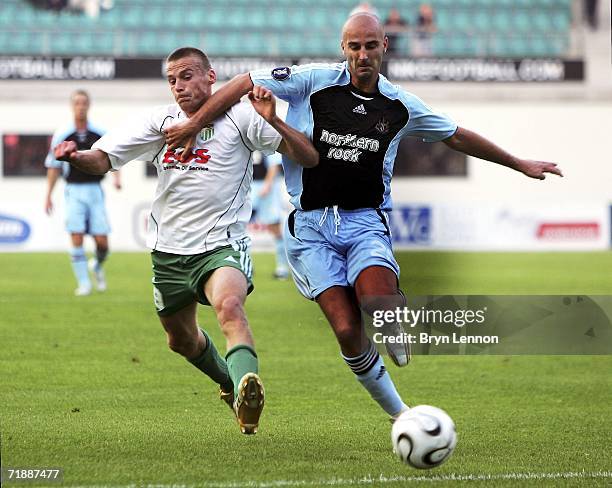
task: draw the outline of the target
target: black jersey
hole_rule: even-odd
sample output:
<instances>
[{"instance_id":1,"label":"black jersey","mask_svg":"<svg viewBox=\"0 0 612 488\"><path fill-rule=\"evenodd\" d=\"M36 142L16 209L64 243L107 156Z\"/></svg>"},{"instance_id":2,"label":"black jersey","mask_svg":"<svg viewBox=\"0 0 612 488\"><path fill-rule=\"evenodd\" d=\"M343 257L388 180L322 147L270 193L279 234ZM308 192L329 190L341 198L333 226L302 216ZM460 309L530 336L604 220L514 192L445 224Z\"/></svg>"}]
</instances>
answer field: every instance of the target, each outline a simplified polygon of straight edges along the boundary
<instances>
[{"instance_id":1,"label":"black jersey","mask_svg":"<svg viewBox=\"0 0 612 488\"><path fill-rule=\"evenodd\" d=\"M86 131L77 131L74 125L59 130L54 134L51 146L51 150L45 162L45 167L63 168L64 177L68 183L88 183L101 181L105 175L94 175L86 173L78 169L67 163L55 160L52 150L58 144L64 141L74 141L77 145L78 150L89 150L95 142L102 137L105 132L89 124Z\"/></svg>"},{"instance_id":2,"label":"black jersey","mask_svg":"<svg viewBox=\"0 0 612 488\"><path fill-rule=\"evenodd\" d=\"M286 119L288 124L309 136L320 154L320 162L318 167L307 169L283 157L286 184L293 205L299 209L309 210L336 205L343 209L372 208L391 209L390 186L394 162L400 140L407 136L420 137L429 142L439 141L449 137L456 131L457 125L445 115L435 112L416 96L390 83L383 75L379 76L376 94L362 93L351 85L350 74L345 63L335 64L314 64L253 71L249 74L255 84L262 85L290 104Z\"/></svg>"}]
</instances>

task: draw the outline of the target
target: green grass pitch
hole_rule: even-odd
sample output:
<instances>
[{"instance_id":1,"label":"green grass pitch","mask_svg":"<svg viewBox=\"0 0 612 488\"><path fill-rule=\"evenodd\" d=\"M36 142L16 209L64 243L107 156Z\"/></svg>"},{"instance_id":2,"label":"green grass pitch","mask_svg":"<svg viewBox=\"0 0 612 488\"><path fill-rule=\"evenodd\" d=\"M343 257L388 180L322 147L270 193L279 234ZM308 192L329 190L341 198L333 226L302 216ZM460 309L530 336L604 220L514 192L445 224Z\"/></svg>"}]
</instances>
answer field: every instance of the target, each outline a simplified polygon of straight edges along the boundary
<instances>
[{"instance_id":1,"label":"green grass pitch","mask_svg":"<svg viewBox=\"0 0 612 488\"><path fill-rule=\"evenodd\" d=\"M388 420L360 387L341 359L333 336L317 306L300 297L292 283L272 281L272 255L255 255L256 289L247 302L247 311L256 339L267 398L258 436L242 436L228 408L218 400L215 385L168 348L152 304L148 254L112 254L107 267L109 291L78 299L72 295L74 286L67 254L0 254L1 455L3 467L63 467L65 486L183 485L226 488L237 487L381 485L388 486L444 486L468 479L481 486L610 486L612 482L612 356L418 357L405 369L388 366L401 394L409 404L432 404L446 409L456 422L460 442L451 460L432 471L416 471L398 462L391 451ZM503 254L398 252L404 292L416 294L608 294L612 293L612 253ZM224 350L221 334L210 311L200 307L200 322Z\"/></svg>"}]
</instances>

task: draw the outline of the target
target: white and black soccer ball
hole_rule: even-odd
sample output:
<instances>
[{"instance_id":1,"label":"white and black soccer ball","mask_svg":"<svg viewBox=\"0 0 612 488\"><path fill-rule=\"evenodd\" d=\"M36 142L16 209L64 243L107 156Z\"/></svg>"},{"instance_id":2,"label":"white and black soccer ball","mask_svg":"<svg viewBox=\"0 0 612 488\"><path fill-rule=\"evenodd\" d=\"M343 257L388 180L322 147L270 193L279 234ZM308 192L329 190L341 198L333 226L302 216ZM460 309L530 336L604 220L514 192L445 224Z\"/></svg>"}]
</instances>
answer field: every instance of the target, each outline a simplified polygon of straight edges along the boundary
<instances>
[{"instance_id":1,"label":"white and black soccer ball","mask_svg":"<svg viewBox=\"0 0 612 488\"><path fill-rule=\"evenodd\" d=\"M415 468L422 469L428 469L439 466L449 458L458 442L454 422L447 413L436 407L425 405L421 405L412 408L400 415L394 423L391 432L392 443L394 451L401 461Z\"/></svg>"}]
</instances>

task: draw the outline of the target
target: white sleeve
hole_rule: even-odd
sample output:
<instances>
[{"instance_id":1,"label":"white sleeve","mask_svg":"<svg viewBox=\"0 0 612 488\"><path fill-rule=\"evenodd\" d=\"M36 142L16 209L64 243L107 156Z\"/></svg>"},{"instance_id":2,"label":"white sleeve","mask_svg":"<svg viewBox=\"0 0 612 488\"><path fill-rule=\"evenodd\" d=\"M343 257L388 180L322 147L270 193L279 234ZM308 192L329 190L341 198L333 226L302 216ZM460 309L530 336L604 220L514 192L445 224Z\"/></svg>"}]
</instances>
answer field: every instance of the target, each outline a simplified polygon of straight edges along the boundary
<instances>
[{"instance_id":1,"label":"white sleeve","mask_svg":"<svg viewBox=\"0 0 612 488\"><path fill-rule=\"evenodd\" d=\"M282 140L281 135L270 125L249 105L248 116L249 114L248 124L246 132L246 136L253 149L259 150L266 155L270 155L276 152Z\"/></svg>"},{"instance_id":2,"label":"white sleeve","mask_svg":"<svg viewBox=\"0 0 612 488\"><path fill-rule=\"evenodd\" d=\"M163 133L164 124L168 124L172 119L164 107L156 110L142 118L127 123L108 132L93 145L91 149L99 149L108 154L112 169L118 169L132 160L152 161L165 145L165 139Z\"/></svg>"}]
</instances>

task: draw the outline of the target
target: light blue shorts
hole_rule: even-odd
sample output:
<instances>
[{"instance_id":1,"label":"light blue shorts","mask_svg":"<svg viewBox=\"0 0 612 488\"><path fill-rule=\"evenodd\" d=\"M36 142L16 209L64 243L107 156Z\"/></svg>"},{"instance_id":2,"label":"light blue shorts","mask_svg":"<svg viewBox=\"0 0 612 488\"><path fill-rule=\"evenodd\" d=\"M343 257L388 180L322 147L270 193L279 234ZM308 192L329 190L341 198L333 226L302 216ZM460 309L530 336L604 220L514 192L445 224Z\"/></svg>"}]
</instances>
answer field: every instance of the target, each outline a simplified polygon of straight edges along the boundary
<instances>
[{"instance_id":1,"label":"light blue shorts","mask_svg":"<svg viewBox=\"0 0 612 488\"><path fill-rule=\"evenodd\" d=\"M295 210L288 218L284 234L289 264L296 284L299 290L306 298L314 299L325 290L333 286L353 287L360 273L365 269L372 266L381 266L389 268L399 277L399 267L393 254L387 213L375 209L341 210L336 211L331 207L326 211L322 209L307 211Z\"/></svg>"},{"instance_id":2,"label":"light blue shorts","mask_svg":"<svg viewBox=\"0 0 612 488\"><path fill-rule=\"evenodd\" d=\"M253 181L251 188L251 197L253 212L253 220L258 223L269 225L276 224L281 222L281 208L282 204L281 197L280 179L275 179L269 193L263 197L260 197L259 194L263 186L263 180Z\"/></svg>"},{"instance_id":3,"label":"light blue shorts","mask_svg":"<svg viewBox=\"0 0 612 488\"><path fill-rule=\"evenodd\" d=\"M66 230L70 233L74 233L94 235L108 235L110 232L105 206L105 202L104 193L99 183L67 183L65 187L66 221Z\"/></svg>"}]
</instances>

